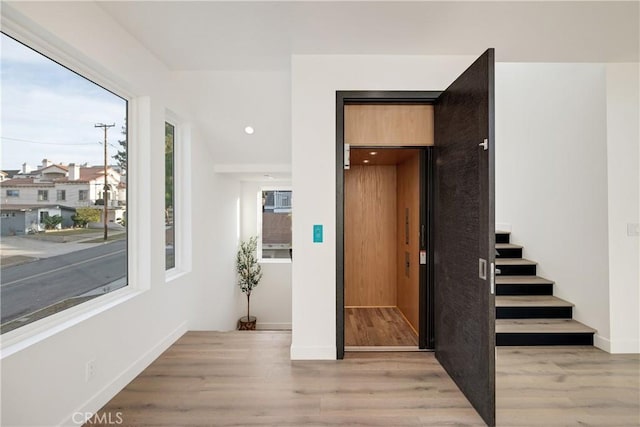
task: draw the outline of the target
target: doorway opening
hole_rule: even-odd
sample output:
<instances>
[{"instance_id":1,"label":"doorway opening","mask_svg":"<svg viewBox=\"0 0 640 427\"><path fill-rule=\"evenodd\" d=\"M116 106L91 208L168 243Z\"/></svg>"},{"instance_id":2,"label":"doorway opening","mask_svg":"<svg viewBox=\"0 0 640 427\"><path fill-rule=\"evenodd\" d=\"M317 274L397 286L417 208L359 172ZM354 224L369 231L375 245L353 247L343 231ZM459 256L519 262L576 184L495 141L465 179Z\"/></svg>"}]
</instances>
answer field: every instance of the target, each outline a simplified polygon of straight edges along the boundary
<instances>
[{"instance_id":1,"label":"doorway opening","mask_svg":"<svg viewBox=\"0 0 640 427\"><path fill-rule=\"evenodd\" d=\"M345 351L372 350L417 350L420 326L420 238L423 221L420 199L424 156L424 148L390 148L377 146L352 148L350 152L350 168L344 172L344 285Z\"/></svg>"}]
</instances>

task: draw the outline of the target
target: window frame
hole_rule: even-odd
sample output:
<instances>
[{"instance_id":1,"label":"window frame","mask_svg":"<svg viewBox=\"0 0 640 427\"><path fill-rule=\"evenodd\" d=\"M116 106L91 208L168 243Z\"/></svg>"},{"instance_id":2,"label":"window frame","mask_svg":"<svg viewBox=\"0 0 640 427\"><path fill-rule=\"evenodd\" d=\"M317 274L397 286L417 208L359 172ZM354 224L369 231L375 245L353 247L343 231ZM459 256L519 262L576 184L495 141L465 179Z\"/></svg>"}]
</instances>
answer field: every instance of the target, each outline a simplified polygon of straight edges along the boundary
<instances>
[{"instance_id":1,"label":"window frame","mask_svg":"<svg viewBox=\"0 0 640 427\"><path fill-rule=\"evenodd\" d=\"M188 172L191 168L191 128L189 124L182 120L180 116L166 108L163 124L163 130L166 122L174 126L173 157L173 173L174 179L173 183L174 199L173 211L174 219L174 267L167 270L165 260L165 283L172 282L191 271L191 259L192 226L190 220L182 220L191 218L191 177ZM164 166L165 153L163 149L163 164ZM166 173L163 167L163 178ZM175 218L182 218L176 222Z\"/></svg>"},{"instance_id":2,"label":"window frame","mask_svg":"<svg viewBox=\"0 0 640 427\"><path fill-rule=\"evenodd\" d=\"M166 161L167 153L166 149L167 125L171 126L173 130L173 135L171 155L172 157L172 173L173 185L171 206L172 208L172 219L173 247L174 258L173 261L173 266L169 267L167 265L166 247L167 245L166 220L165 223L165 234L164 232L165 240L165 271L170 273L177 269L178 248L176 234L177 223L175 220L177 216L176 205L176 172L175 168L176 164L176 135L178 128L174 120L170 120L167 116L164 123L165 131L165 148L164 153L165 161L164 163L165 167L164 171L165 187L165 196L166 198L166 182L167 178ZM166 216L166 200L165 198L165 214Z\"/></svg>"},{"instance_id":3,"label":"window frame","mask_svg":"<svg viewBox=\"0 0 640 427\"><path fill-rule=\"evenodd\" d=\"M89 199L89 190L83 189L79 189L78 192L78 201L88 201Z\"/></svg>"},{"instance_id":4,"label":"window frame","mask_svg":"<svg viewBox=\"0 0 640 427\"><path fill-rule=\"evenodd\" d=\"M149 158L151 151L150 123L151 105L149 96L136 96L134 91L126 87L123 80L63 41L38 27L25 26L22 16L10 7L4 7L1 18L2 33L16 40L62 66L120 97L127 102L126 117L127 122L128 164L135 166L127 171L127 203L128 219L127 242L127 286L66 309L3 334L0 340L0 360L10 356L122 304L149 290L150 280L151 260L145 255L151 252L150 236L151 232L148 219L151 213L150 200L136 200L129 196L136 193L139 199L150 193L151 169L147 162L142 160Z\"/></svg>"},{"instance_id":5,"label":"window frame","mask_svg":"<svg viewBox=\"0 0 640 427\"><path fill-rule=\"evenodd\" d=\"M292 207L291 209L293 214L293 191L291 185L261 185L257 195L257 254L258 262L264 264L288 264L292 262L292 258L262 258L262 251L263 247L262 240L262 227L263 223L262 199L262 193L265 191L291 191Z\"/></svg>"},{"instance_id":6,"label":"window frame","mask_svg":"<svg viewBox=\"0 0 640 427\"><path fill-rule=\"evenodd\" d=\"M60 189L56 190L56 201L66 201L66 190L64 189ZM59 196L62 195L62 197Z\"/></svg>"},{"instance_id":7,"label":"window frame","mask_svg":"<svg viewBox=\"0 0 640 427\"><path fill-rule=\"evenodd\" d=\"M5 193L5 197L10 198L19 198L20 196L20 190L18 189L6 189Z\"/></svg>"},{"instance_id":8,"label":"window frame","mask_svg":"<svg viewBox=\"0 0 640 427\"><path fill-rule=\"evenodd\" d=\"M38 189L37 192L37 201L49 201L49 196L48 198L49 190L44 190Z\"/></svg>"}]
</instances>

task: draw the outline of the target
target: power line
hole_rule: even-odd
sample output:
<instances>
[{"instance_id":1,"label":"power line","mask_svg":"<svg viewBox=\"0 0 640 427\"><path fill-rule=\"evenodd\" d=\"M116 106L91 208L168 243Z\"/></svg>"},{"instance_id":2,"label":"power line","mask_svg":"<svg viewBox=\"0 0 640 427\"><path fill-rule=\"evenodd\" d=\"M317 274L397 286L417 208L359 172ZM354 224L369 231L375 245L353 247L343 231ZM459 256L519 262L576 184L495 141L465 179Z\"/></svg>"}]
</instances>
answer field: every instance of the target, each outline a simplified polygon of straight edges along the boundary
<instances>
[{"instance_id":1,"label":"power line","mask_svg":"<svg viewBox=\"0 0 640 427\"><path fill-rule=\"evenodd\" d=\"M30 143L35 144L47 145L54 146L58 145L73 146L86 146L93 145L93 143L50 143L39 141L30 140L10 137L0 136L0 139L13 141Z\"/></svg>"}]
</instances>

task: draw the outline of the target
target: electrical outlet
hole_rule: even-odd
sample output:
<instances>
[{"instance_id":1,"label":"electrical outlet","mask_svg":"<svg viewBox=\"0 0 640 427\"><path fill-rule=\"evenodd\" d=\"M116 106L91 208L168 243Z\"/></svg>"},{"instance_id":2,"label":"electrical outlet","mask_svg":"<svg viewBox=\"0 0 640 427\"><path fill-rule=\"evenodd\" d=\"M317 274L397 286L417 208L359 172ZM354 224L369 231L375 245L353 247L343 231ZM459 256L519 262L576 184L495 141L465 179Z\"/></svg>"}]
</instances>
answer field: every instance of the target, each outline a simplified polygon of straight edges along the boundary
<instances>
[{"instance_id":1,"label":"electrical outlet","mask_svg":"<svg viewBox=\"0 0 640 427\"><path fill-rule=\"evenodd\" d=\"M91 360L86 363L85 376L86 381L88 382L94 378L95 376L95 360Z\"/></svg>"}]
</instances>

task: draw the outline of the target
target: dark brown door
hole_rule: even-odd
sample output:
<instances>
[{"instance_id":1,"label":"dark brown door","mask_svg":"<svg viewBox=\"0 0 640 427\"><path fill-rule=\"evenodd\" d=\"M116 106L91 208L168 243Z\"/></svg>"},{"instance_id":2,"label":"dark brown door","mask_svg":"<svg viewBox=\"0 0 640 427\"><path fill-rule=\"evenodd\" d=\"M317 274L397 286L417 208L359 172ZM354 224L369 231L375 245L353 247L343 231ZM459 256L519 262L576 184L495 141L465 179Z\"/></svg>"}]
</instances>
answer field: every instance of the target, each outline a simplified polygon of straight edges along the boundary
<instances>
[{"instance_id":1,"label":"dark brown door","mask_svg":"<svg viewBox=\"0 0 640 427\"><path fill-rule=\"evenodd\" d=\"M435 319L435 356L488 425L495 425L495 312L493 288L493 272L495 239L494 208L494 50L490 49L479 58L440 95L435 106L436 184L434 229Z\"/></svg>"}]
</instances>

